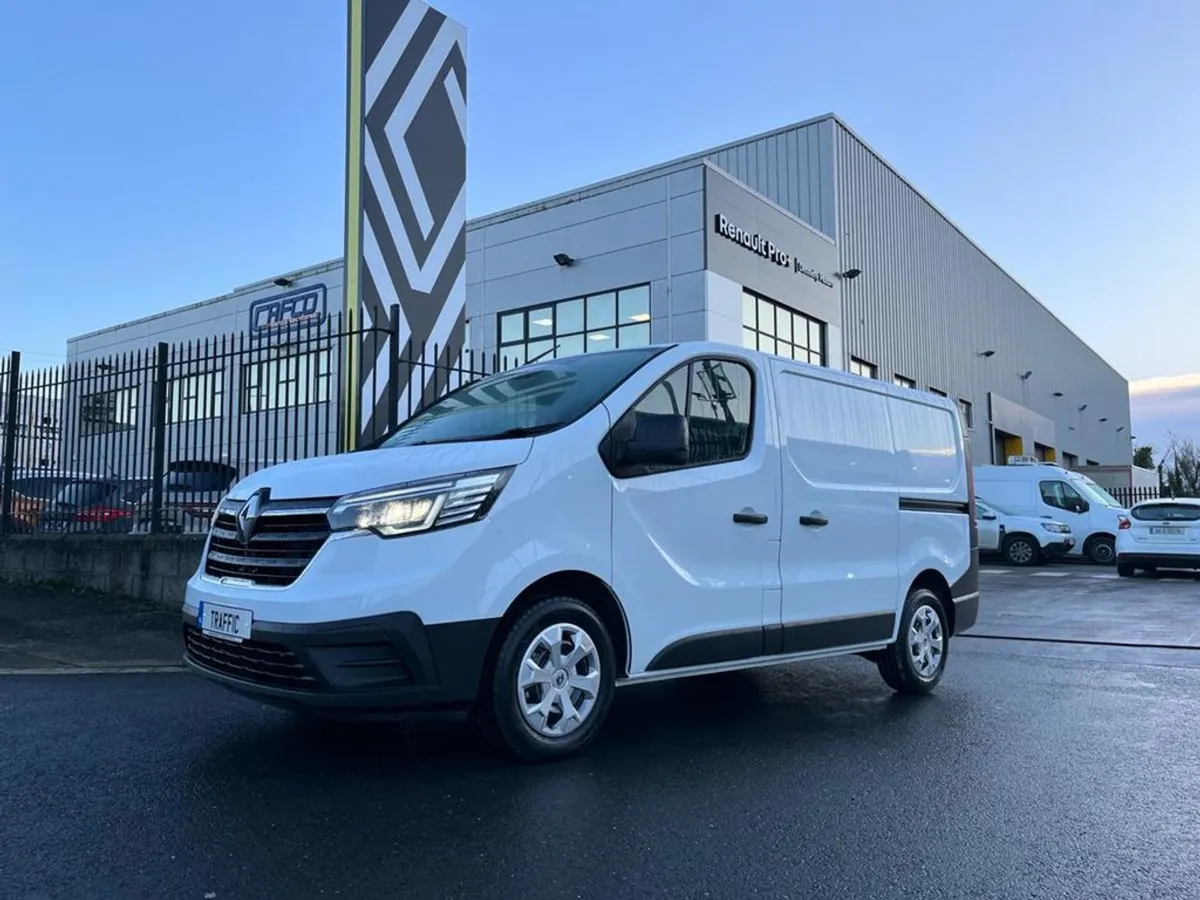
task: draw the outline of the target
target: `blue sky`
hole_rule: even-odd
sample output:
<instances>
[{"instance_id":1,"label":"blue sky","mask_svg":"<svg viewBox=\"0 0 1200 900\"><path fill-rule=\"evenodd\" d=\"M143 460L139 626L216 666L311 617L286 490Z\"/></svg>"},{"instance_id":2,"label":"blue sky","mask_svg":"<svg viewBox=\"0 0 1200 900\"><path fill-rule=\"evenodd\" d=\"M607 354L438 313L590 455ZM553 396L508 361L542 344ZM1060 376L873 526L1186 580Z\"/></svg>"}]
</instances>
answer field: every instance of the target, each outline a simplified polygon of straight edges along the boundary
<instances>
[{"instance_id":1,"label":"blue sky","mask_svg":"<svg viewBox=\"0 0 1200 900\"><path fill-rule=\"evenodd\" d=\"M445 0L436 4L469 30L469 215L477 215L828 111L835 111L1080 335L1132 380L1170 377L1200 398L1200 129L1199 4L1182 0L1131 3L1081 2L946 3L656 0L563 3L546 0ZM215 295L264 276L341 255L342 229L345 3L341 0L208 0L201 4L138 0L41 0L8 5L0 18L0 260L8 279L0 320L0 349L20 348L36 363L60 359L67 336Z\"/></svg>"}]
</instances>

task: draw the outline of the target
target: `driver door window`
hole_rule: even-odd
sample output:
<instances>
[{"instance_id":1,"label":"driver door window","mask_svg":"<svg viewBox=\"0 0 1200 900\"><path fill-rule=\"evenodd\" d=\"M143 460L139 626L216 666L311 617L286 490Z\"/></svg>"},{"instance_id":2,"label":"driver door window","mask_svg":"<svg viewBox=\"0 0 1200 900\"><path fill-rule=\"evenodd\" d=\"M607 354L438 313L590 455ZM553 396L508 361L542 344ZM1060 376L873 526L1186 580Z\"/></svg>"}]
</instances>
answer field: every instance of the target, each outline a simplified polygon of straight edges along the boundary
<instances>
[{"instance_id":1,"label":"driver door window","mask_svg":"<svg viewBox=\"0 0 1200 900\"><path fill-rule=\"evenodd\" d=\"M1083 498L1073 487L1062 481L1042 481L1039 486L1043 502L1054 508L1073 513L1082 513L1087 509L1087 505Z\"/></svg>"},{"instance_id":2,"label":"driver door window","mask_svg":"<svg viewBox=\"0 0 1200 900\"><path fill-rule=\"evenodd\" d=\"M659 382L621 418L611 433L610 469L621 478L669 469L718 464L744 459L750 451L753 392L753 376L745 365L731 360L701 359L678 367ZM684 445L676 450L669 445L678 442ZM673 462L667 462L673 453L679 453Z\"/></svg>"}]
</instances>

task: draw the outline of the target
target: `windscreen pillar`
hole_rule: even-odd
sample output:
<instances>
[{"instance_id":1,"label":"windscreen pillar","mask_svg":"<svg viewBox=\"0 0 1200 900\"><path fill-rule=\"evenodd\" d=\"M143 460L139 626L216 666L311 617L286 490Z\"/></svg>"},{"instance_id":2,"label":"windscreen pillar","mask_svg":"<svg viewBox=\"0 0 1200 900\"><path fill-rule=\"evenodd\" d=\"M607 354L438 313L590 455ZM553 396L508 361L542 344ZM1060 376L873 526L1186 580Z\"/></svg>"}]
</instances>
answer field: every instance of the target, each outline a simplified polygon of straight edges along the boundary
<instances>
[{"instance_id":1,"label":"windscreen pillar","mask_svg":"<svg viewBox=\"0 0 1200 900\"><path fill-rule=\"evenodd\" d=\"M430 398L435 386L447 383L447 367L457 365L465 337L466 185L466 33L464 27L420 0L349 0L344 320L350 333L341 375L343 449L350 450L381 435L389 419L388 403L395 402L400 421ZM396 390L388 390L390 353L398 351L400 362L395 368ZM399 308L399 322L392 322L392 308ZM399 340L389 341L394 327Z\"/></svg>"}]
</instances>

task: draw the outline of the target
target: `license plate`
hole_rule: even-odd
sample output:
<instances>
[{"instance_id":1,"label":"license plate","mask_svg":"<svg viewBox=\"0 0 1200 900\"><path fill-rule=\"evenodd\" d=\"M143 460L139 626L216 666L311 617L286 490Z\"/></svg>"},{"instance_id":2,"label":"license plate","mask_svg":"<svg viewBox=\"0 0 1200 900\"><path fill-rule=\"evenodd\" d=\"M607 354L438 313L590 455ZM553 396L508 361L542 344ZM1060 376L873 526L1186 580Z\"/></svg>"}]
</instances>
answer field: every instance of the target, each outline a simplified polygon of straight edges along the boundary
<instances>
[{"instance_id":1,"label":"license plate","mask_svg":"<svg viewBox=\"0 0 1200 900\"><path fill-rule=\"evenodd\" d=\"M236 642L240 642L251 637L252 622L253 616L250 610L230 607L201 602L198 618L198 626L204 634Z\"/></svg>"},{"instance_id":2,"label":"license plate","mask_svg":"<svg viewBox=\"0 0 1200 900\"><path fill-rule=\"evenodd\" d=\"M1157 526L1149 528L1150 535L1162 535L1181 536L1185 534L1185 529L1181 527L1174 527Z\"/></svg>"}]
</instances>

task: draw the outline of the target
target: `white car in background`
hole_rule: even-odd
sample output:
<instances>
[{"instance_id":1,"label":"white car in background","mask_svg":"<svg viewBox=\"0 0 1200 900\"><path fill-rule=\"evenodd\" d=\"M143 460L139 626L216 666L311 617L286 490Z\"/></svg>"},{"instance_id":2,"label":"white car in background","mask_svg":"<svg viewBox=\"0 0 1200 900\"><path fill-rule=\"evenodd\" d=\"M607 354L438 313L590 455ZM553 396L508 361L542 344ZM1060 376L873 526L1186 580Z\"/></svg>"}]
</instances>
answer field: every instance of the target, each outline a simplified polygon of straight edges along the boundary
<instances>
[{"instance_id":1,"label":"white car in background","mask_svg":"<svg viewBox=\"0 0 1200 900\"><path fill-rule=\"evenodd\" d=\"M1039 565L1067 554L1076 544L1069 525L1051 519L1014 514L993 504L976 498L976 520L981 554L1000 555L1011 565L1024 566Z\"/></svg>"},{"instance_id":2,"label":"white car in background","mask_svg":"<svg viewBox=\"0 0 1200 900\"><path fill-rule=\"evenodd\" d=\"M1139 569L1154 573L1158 568L1200 570L1200 498L1161 499L1143 501L1133 505L1128 514L1119 518L1116 547L1118 574L1123 577L1133 576Z\"/></svg>"}]
</instances>

